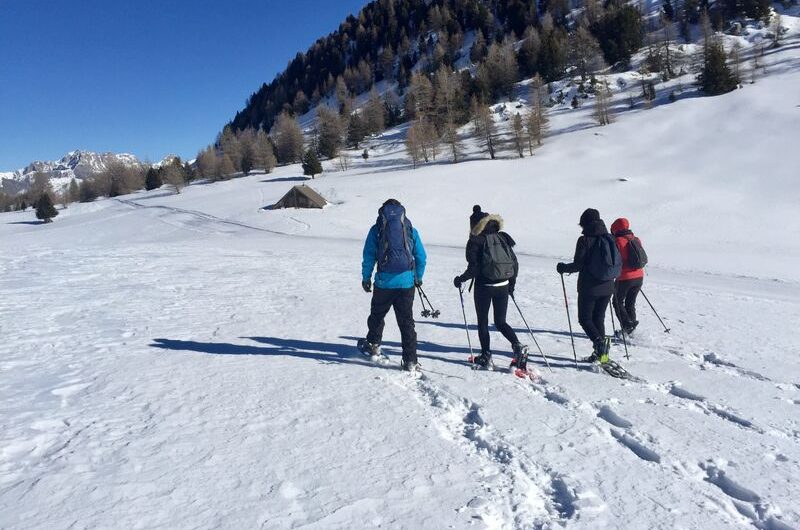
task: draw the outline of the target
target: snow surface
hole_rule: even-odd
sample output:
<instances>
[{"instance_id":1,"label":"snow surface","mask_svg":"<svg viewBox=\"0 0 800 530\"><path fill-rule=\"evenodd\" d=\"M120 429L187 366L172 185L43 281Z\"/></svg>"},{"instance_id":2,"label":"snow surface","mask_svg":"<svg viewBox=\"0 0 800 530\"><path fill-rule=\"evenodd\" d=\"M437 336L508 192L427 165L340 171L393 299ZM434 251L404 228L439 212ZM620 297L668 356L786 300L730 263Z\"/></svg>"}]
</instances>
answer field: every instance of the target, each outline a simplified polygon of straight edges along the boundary
<instances>
[{"instance_id":1,"label":"snow surface","mask_svg":"<svg viewBox=\"0 0 800 530\"><path fill-rule=\"evenodd\" d=\"M778 69L752 86L718 98L693 98L626 114L608 128L591 127L588 109L555 112L552 135L534 157L410 168L398 129L372 141L369 161L354 153L350 171L329 171L311 184L333 203L323 210L264 210L303 178L298 165L221 183L191 185L175 196L165 189L68 207L49 225L39 225L31 212L0 214L0 528L704 528L800 529L800 343L795 332L800 313L798 190L796 185L800 70ZM639 309L641 326L626 362L620 345L611 354L643 381L626 382L574 366L556 261L570 257L578 233L577 218L589 206L599 208L607 223L624 214L642 238L652 261L644 290L673 331L666 335L642 299ZM517 298L552 366L552 373L532 354L545 382L533 385L504 373L473 372L466 366L467 344L453 277L463 271L469 212L475 203L504 216L522 259ZM430 253L425 289L443 317L418 320L419 355L426 374L419 381L367 362L355 352L355 339L364 335L370 297L360 290L360 247L379 206L390 195L404 202ZM390 316L384 350L397 365L400 338ZM492 338L498 366L507 365L511 349L496 332ZM579 355L587 355L590 344L580 333L575 340ZM467 308L472 344L477 344L471 300ZM576 324L574 276L566 282ZM522 334L522 321L513 313L509 318ZM784 60L797 48L787 43Z\"/></svg>"}]
</instances>

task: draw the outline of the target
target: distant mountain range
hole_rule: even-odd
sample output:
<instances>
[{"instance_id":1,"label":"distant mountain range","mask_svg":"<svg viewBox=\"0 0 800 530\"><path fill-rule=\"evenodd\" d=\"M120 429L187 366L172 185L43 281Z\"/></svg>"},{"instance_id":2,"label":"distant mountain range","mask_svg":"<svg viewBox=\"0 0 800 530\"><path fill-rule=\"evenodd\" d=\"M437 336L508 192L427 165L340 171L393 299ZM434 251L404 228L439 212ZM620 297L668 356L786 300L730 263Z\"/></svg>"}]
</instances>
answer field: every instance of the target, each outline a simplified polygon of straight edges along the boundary
<instances>
[{"instance_id":1,"label":"distant mountain range","mask_svg":"<svg viewBox=\"0 0 800 530\"><path fill-rule=\"evenodd\" d=\"M139 160L134 155L126 153L99 153L77 150L68 153L58 161L36 161L19 170L10 172L0 172L0 191L13 195L23 192L30 188L35 174L39 172L47 174L54 188L58 189L69 184L72 179L81 180L105 170L113 163L120 163L127 166L141 166L145 164ZM171 155L166 157L165 161L171 160L175 156ZM161 165L164 161L154 165Z\"/></svg>"}]
</instances>

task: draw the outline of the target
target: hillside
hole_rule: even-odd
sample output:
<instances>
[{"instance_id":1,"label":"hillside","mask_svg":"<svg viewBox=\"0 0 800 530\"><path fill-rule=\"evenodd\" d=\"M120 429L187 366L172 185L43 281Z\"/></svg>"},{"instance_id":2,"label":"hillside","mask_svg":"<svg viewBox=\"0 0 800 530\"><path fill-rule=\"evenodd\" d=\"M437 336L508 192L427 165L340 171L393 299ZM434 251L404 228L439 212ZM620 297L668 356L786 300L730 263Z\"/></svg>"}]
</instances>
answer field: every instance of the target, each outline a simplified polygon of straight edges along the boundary
<instances>
[{"instance_id":1,"label":"hillside","mask_svg":"<svg viewBox=\"0 0 800 530\"><path fill-rule=\"evenodd\" d=\"M674 5L670 2L583 2L516 0L385 0L369 2L358 14L349 16L334 32L316 41L309 49L296 55L282 72L249 96L244 108L229 122L233 130L256 129L270 130L281 112L299 116L320 105L330 105L349 112L350 98L358 98L377 86L383 94L388 109L404 99L415 74L431 75L441 69L469 73L462 86L467 104L471 98L490 103L509 96L512 83L538 75L548 84L579 75L582 83L595 74L626 71L648 74L658 84L697 69L696 59L688 54L706 30L742 36L744 44L765 35L768 24L775 24L775 14L787 8L773 12L769 0L704 4L693 0ZM632 56L646 49L647 63L631 64ZM741 58L747 58L752 50L741 50ZM780 34L782 30L777 26L770 31ZM404 120L414 118L405 111Z\"/></svg>"},{"instance_id":2,"label":"hillside","mask_svg":"<svg viewBox=\"0 0 800 530\"><path fill-rule=\"evenodd\" d=\"M668 105L630 109L608 127L593 126L590 108L555 110L549 138L533 157L486 160L472 140L464 142L468 161L457 165L439 161L413 169L404 147L405 124L369 140L369 160L353 149L349 171L328 160L322 177L307 182L333 203L322 210L268 210L291 186L304 180L299 164L218 183L194 182L177 195L164 189L72 205L49 225L37 224L31 212L0 213L0 315L0 398L0 528L108 527L187 528L609 528L800 529L800 453L800 343L794 330L800 315L800 227L794 153L798 140L800 68L796 40L789 40L770 57L768 75L742 89L714 98L686 97ZM645 304L640 307L641 326L626 360L619 345L611 353L642 381L619 381L585 367L575 370L556 262L570 257L579 233L578 216L591 205L609 222L626 215L651 255L645 290L672 331L666 335ZM454 276L462 272L469 214L474 203L501 214L517 243L522 267L516 296L554 370L532 356L545 381L536 385L500 372L472 372L464 362L469 353ZM363 336L370 299L359 286L362 244L377 209L388 196L401 199L427 247L430 262L423 286L443 317L417 320L422 380L367 363L354 349L355 338ZM399 358L398 332L390 317L384 343L394 364ZM507 363L511 350L497 332L492 335L498 366ZM574 325L575 277L566 278ZM466 311L475 345L475 316L470 297ZM578 355L587 354L591 344L578 333ZM510 314L511 323L522 333L522 320Z\"/></svg>"}]
</instances>

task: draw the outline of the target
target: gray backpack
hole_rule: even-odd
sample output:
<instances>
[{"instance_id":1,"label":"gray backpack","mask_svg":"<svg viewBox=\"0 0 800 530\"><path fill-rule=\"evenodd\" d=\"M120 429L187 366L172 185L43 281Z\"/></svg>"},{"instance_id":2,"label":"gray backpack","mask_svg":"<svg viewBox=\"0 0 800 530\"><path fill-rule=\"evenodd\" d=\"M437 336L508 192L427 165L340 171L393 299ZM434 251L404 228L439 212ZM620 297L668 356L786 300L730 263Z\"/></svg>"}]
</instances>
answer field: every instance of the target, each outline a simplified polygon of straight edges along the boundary
<instances>
[{"instance_id":1,"label":"gray backpack","mask_svg":"<svg viewBox=\"0 0 800 530\"><path fill-rule=\"evenodd\" d=\"M502 235L498 233L486 234L481 254L480 271L480 275L488 281L493 282L502 282L510 279L514 277L514 254L512 249L507 245Z\"/></svg>"}]
</instances>

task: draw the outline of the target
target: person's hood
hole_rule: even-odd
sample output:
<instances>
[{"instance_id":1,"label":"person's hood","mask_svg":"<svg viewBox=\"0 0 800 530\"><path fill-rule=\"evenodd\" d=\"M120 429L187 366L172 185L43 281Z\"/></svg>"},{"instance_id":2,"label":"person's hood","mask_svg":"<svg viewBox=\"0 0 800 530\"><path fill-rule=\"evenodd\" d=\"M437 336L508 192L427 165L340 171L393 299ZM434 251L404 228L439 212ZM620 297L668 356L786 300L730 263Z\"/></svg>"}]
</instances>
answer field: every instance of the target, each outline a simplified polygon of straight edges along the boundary
<instances>
[{"instance_id":1,"label":"person's hood","mask_svg":"<svg viewBox=\"0 0 800 530\"><path fill-rule=\"evenodd\" d=\"M630 225L629 221L625 218L617 218L611 226L611 233L616 235L617 233L625 231L630 231Z\"/></svg>"},{"instance_id":2,"label":"person's hood","mask_svg":"<svg viewBox=\"0 0 800 530\"><path fill-rule=\"evenodd\" d=\"M579 221L579 225L584 228L593 223L600 220L600 215L598 210L591 208L587 208L582 214Z\"/></svg>"},{"instance_id":3,"label":"person's hood","mask_svg":"<svg viewBox=\"0 0 800 530\"><path fill-rule=\"evenodd\" d=\"M583 227L582 233L586 236L598 236L609 233L604 222L601 218L597 220L593 221Z\"/></svg>"},{"instance_id":4,"label":"person's hood","mask_svg":"<svg viewBox=\"0 0 800 530\"><path fill-rule=\"evenodd\" d=\"M471 235L476 236L486 233L496 233L502 230L504 226L504 222L501 216L494 214L487 214L479 220L471 230Z\"/></svg>"}]
</instances>

